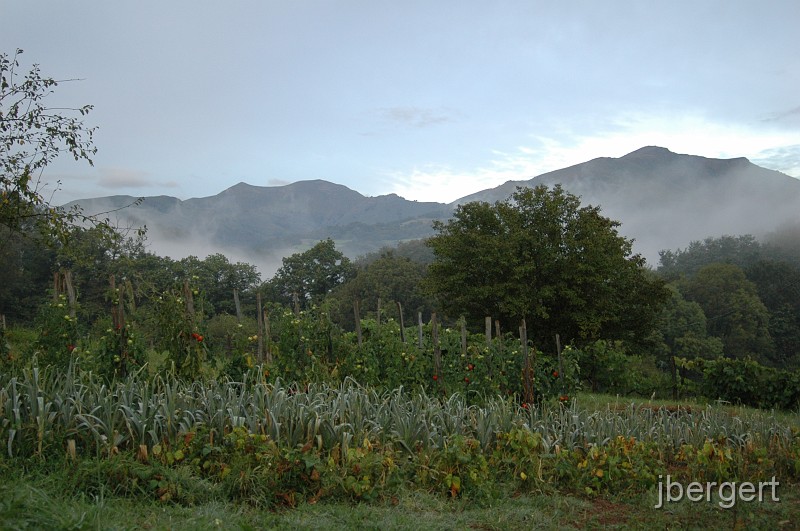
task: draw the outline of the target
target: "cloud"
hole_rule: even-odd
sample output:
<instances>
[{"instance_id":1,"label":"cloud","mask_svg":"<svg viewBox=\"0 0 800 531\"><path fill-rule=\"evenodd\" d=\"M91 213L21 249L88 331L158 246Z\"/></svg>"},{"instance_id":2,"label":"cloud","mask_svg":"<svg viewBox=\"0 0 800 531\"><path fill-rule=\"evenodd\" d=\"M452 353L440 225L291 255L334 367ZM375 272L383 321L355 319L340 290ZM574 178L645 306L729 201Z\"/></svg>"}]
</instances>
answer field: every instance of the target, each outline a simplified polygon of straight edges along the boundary
<instances>
[{"instance_id":1,"label":"cloud","mask_svg":"<svg viewBox=\"0 0 800 531\"><path fill-rule=\"evenodd\" d=\"M788 175L796 177L800 177L800 144L791 145L768 149L762 151L749 159L754 163L767 168L782 172Z\"/></svg>"},{"instance_id":2,"label":"cloud","mask_svg":"<svg viewBox=\"0 0 800 531\"><path fill-rule=\"evenodd\" d=\"M292 181L281 179L274 178L268 180L267 183L268 186L284 186L290 184L291 184Z\"/></svg>"},{"instance_id":3,"label":"cloud","mask_svg":"<svg viewBox=\"0 0 800 531\"><path fill-rule=\"evenodd\" d=\"M163 187L174 188L178 186L177 181L158 181L149 177L149 173L143 171L112 167L98 168L98 174L96 178L98 185L104 188L111 189L143 188L148 187Z\"/></svg>"},{"instance_id":4,"label":"cloud","mask_svg":"<svg viewBox=\"0 0 800 531\"><path fill-rule=\"evenodd\" d=\"M453 121L456 113L452 110L443 108L435 109L410 106L395 106L397 107L381 108L376 111L382 119L389 122L403 126L417 128L423 128L437 125Z\"/></svg>"},{"instance_id":5,"label":"cloud","mask_svg":"<svg viewBox=\"0 0 800 531\"><path fill-rule=\"evenodd\" d=\"M565 129L548 134L532 134L527 143L510 150L495 150L491 159L475 167L461 168L433 163L415 166L409 170L396 170L384 172L385 177L392 183L393 192L407 199L427 201L449 202L484 189L498 186L509 180L527 180L544 173L588 161L600 157L619 157L648 145L664 147L674 152L716 158L746 157L757 163L800 178L800 144L798 135L777 130L757 129L712 122L701 115L691 114L681 116L626 113L595 129L591 134L577 135Z\"/></svg>"},{"instance_id":6,"label":"cloud","mask_svg":"<svg viewBox=\"0 0 800 531\"><path fill-rule=\"evenodd\" d=\"M782 121L787 119L791 120L795 120L800 118L800 106L799 106L783 111L773 113L762 121L767 122L773 122Z\"/></svg>"}]
</instances>

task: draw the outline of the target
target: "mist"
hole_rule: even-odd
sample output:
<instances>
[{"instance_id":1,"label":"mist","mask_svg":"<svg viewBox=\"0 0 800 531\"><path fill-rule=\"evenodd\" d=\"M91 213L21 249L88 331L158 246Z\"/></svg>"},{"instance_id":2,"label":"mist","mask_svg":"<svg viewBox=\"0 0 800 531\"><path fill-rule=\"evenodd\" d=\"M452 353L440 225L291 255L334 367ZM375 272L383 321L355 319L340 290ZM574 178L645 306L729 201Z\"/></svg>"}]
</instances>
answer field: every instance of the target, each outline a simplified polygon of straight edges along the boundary
<instances>
[{"instance_id":1,"label":"mist","mask_svg":"<svg viewBox=\"0 0 800 531\"><path fill-rule=\"evenodd\" d=\"M455 204L473 200L494 201L507 199L518 185L528 186L561 184L568 192L580 196L583 205L600 206L602 215L620 222L619 233L633 240L633 251L642 255L651 267L658 266L660 251L683 249L693 241L726 235L752 235L760 239L782 226L800 224L800 180L754 165L744 158L714 159L673 153L663 148L646 147L619 158L600 158L535 177L528 181L513 181L466 197L450 205L408 201L395 195L366 197L343 186L323 181L308 181L275 187L257 187L241 183L215 196L185 200L164 196L146 198L142 204L117 211L120 222L129 226L147 226L147 249L157 254L177 259L192 255L202 258L220 252L233 262L245 262L255 266L266 281L282 266L282 258L306 250L322 239L333 238L339 250L351 258L405 241L423 238L432 234L431 221L449 217ZM116 196L80 201L86 212L100 212L132 203L133 197Z\"/></svg>"}]
</instances>

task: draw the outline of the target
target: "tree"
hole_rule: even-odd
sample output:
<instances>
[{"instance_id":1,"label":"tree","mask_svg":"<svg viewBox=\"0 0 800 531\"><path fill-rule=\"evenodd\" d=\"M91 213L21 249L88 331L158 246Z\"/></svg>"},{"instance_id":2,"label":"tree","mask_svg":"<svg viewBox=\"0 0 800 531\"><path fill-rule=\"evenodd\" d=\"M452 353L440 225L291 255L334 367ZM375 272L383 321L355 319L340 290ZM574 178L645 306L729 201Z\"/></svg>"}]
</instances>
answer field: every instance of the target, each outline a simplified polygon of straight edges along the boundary
<instances>
[{"instance_id":1,"label":"tree","mask_svg":"<svg viewBox=\"0 0 800 531\"><path fill-rule=\"evenodd\" d=\"M360 261L361 265L353 278L335 289L329 298L339 300L337 322L351 329L354 325L353 301L357 299L364 303L368 301L369 307L365 303L362 308L373 308L380 297L384 315L399 317L395 303L400 302L406 323L413 324L418 311L429 313L432 302L422 289L422 282L426 274L426 266L408 258L396 255L393 251L385 251L381 257L365 263Z\"/></svg>"},{"instance_id":2,"label":"tree","mask_svg":"<svg viewBox=\"0 0 800 531\"><path fill-rule=\"evenodd\" d=\"M755 285L759 297L769 312L769 332L775 346L775 355L772 360L778 367L793 368L800 367L800 267L787 262L763 260L746 269L746 277Z\"/></svg>"},{"instance_id":3,"label":"tree","mask_svg":"<svg viewBox=\"0 0 800 531\"><path fill-rule=\"evenodd\" d=\"M452 315L465 315L475 324L483 322L484 316L493 316L505 321L513 331L524 317L530 334L539 344L552 344L554 334L559 333L564 340L587 341L601 338L640 341L650 332L667 294L662 281L644 269L644 258L631 252L631 242L617 234L618 223L602 216L598 207L581 207L579 198L564 191L559 185L552 189L542 186L518 189L508 200L496 203L474 202L459 206L450 221L433 223L437 234L428 240L437 258L430 266L426 284L444 310Z\"/></svg>"},{"instance_id":4,"label":"tree","mask_svg":"<svg viewBox=\"0 0 800 531\"><path fill-rule=\"evenodd\" d=\"M761 244L751 235L742 235L740 236L723 236L716 238L708 238L703 241L692 241L686 249L677 251L665 250L660 252L660 265L658 270L661 275L671 280L678 279L681 275L692 276L704 266L714 263L726 263L736 265L743 269L755 263L761 258L763 251Z\"/></svg>"},{"instance_id":5,"label":"tree","mask_svg":"<svg viewBox=\"0 0 800 531\"><path fill-rule=\"evenodd\" d=\"M279 302L290 303L296 293L302 309L320 301L333 289L354 276L355 270L349 259L336 249L334 241L329 238L319 242L313 248L301 253L296 253L283 259L282 266L267 286L271 298Z\"/></svg>"},{"instance_id":6,"label":"tree","mask_svg":"<svg viewBox=\"0 0 800 531\"><path fill-rule=\"evenodd\" d=\"M26 222L34 222L40 234L49 237L65 238L70 225L75 222L97 222L97 216L85 216L78 207L67 210L51 204L44 195L42 176L43 169L63 153L68 153L77 161L84 160L92 165L92 157L96 152L92 138L95 128L86 126L81 119L93 109L90 105L74 108L49 108L43 103L60 81L42 76L38 65L34 64L27 74L20 73L19 57L24 52L18 48L14 55L0 54L0 225L13 232L19 232Z\"/></svg>"},{"instance_id":7,"label":"tree","mask_svg":"<svg viewBox=\"0 0 800 531\"><path fill-rule=\"evenodd\" d=\"M182 270L181 279L191 279L191 284L203 293L206 301L211 304L212 313L227 313L235 316L236 312L233 291L237 290L243 298L252 298L252 306L256 305L254 291L260 283L260 275L255 266L241 262L232 263L222 254L218 253L207 256L203 261L193 256L180 260L175 266Z\"/></svg>"},{"instance_id":8,"label":"tree","mask_svg":"<svg viewBox=\"0 0 800 531\"><path fill-rule=\"evenodd\" d=\"M653 335L654 351L657 360L662 367L668 369L671 375L673 391L673 398L677 398L678 390L678 367L675 361L676 357L691 359L695 358L714 359L720 356L723 351L723 345L720 339L708 335L706 317L701 307L698 303L685 300L678 289L670 285L670 296L657 322L657 327Z\"/></svg>"},{"instance_id":9,"label":"tree","mask_svg":"<svg viewBox=\"0 0 800 531\"><path fill-rule=\"evenodd\" d=\"M724 354L729 357L738 358L749 356L760 362L766 361L772 354L773 346L768 329L769 315L767 309L759 298L755 285L747 279L741 268L732 264L711 264L702 268L692 277L684 280L677 285L686 299L699 303L706 317L708 334L720 338L724 346Z\"/></svg>"},{"instance_id":10,"label":"tree","mask_svg":"<svg viewBox=\"0 0 800 531\"><path fill-rule=\"evenodd\" d=\"M5 315L9 323L31 323L37 312L38 307L46 298L47 289L53 285L53 269L55 262L55 250L41 245L34 240L24 236L25 231L23 227L23 234L13 233L4 227L0 227L0 271L2 275L0 282L0 315Z\"/></svg>"}]
</instances>

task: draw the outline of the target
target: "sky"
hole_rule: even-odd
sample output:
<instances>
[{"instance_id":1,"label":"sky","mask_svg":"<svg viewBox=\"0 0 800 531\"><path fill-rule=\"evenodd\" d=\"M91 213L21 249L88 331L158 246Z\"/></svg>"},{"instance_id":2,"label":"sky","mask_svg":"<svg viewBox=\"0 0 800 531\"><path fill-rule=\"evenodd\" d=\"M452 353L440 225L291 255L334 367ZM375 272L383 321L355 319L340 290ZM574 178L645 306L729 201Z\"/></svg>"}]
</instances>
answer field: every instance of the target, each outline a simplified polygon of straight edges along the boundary
<instances>
[{"instance_id":1,"label":"sky","mask_svg":"<svg viewBox=\"0 0 800 531\"><path fill-rule=\"evenodd\" d=\"M342 184L368 196L394 193L413 200L447 202L510 180L520 180L603 156L619 157L646 145L657 145L675 152L718 158L748 157L754 163L800 178L800 3L796 0L543 1L537 0L369 0L87 1L0 0L0 54L22 48L21 65L39 64L44 75L63 81L46 102L53 107L95 106L84 124L96 127L94 167L61 157L42 173L55 203L110 195L200 197L214 195L239 182L273 187L301 180L322 179Z\"/></svg>"}]
</instances>

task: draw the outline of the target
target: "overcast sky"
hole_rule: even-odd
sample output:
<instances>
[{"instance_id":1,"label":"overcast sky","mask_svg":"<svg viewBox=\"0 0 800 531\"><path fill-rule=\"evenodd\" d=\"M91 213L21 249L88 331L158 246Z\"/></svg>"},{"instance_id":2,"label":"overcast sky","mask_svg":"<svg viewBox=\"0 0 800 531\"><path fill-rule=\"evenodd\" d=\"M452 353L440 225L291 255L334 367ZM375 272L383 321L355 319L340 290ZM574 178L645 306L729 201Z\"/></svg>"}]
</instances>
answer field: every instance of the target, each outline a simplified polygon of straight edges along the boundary
<instances>
[{"instance_id":1,"label":"overcast sky","mask_svg":"<svg viewBox=\"0 0 800 531\"><path fill-rule=\"evenodd\" d=\"M603 156L618 157L645 145L659 145L675 152L723 158L744 156L759 164L800 178L800 0L706 1L371 0L73 1L0 0L0 53L23 48L22 64L40 63L43 74L59 79L81 78L59 86L49 101L55 106L95 105L85 123L97 126L95 167L63 160L43 175L48 182L63 181L56 201L120 194L139 196L166 194L184 198L213 195L241 181L266 186L319 178L342 184L369 196L396 193L409 199L448 202L476 191Z\"/></svg>"}]
</instances>

